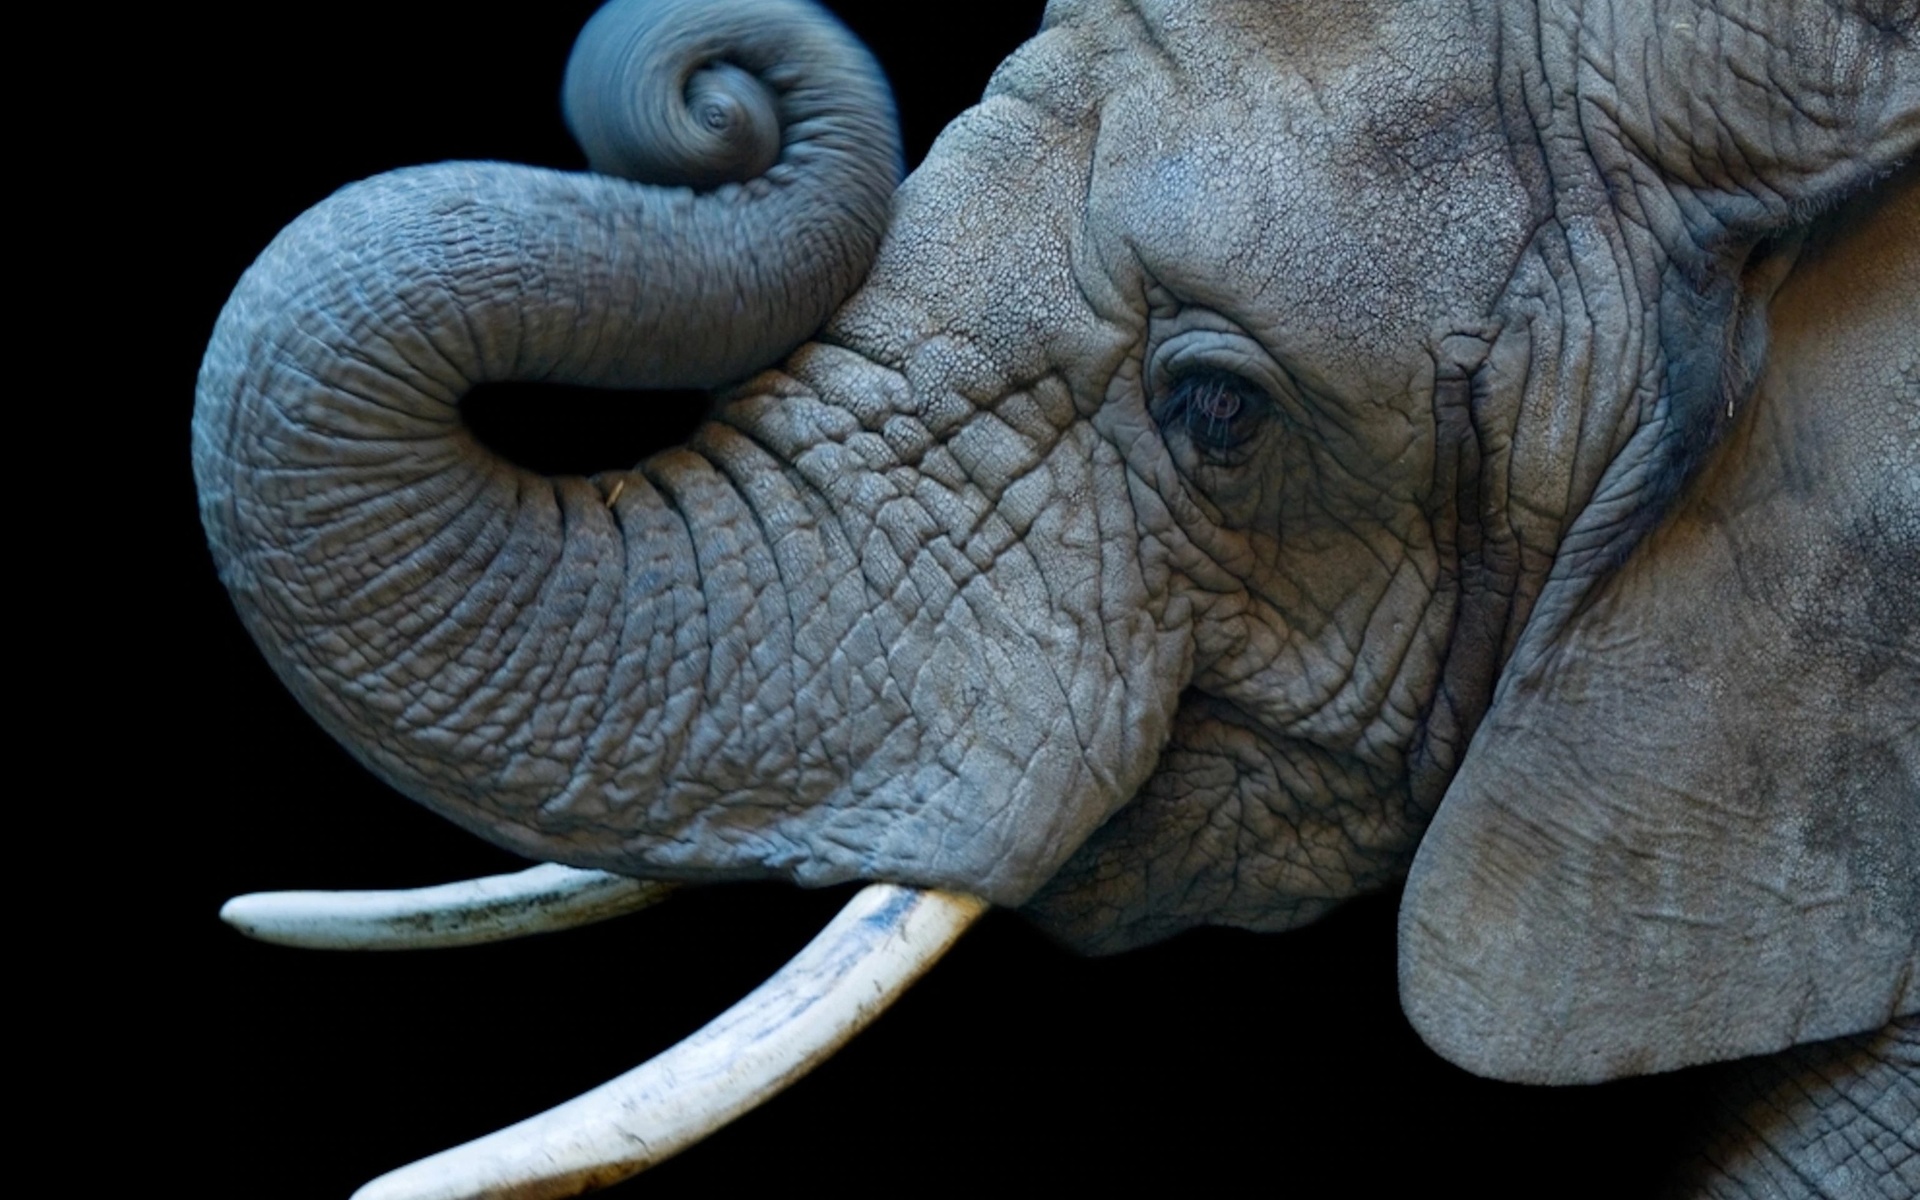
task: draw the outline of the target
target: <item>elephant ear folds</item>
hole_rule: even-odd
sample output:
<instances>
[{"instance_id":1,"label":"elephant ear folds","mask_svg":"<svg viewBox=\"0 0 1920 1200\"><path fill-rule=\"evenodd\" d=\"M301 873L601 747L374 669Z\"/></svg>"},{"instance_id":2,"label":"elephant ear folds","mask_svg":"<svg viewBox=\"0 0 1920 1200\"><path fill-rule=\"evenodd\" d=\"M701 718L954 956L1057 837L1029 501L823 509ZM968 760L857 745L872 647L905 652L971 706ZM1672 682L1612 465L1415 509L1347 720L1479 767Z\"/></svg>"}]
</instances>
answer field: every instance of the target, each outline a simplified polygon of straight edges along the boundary
<instances>
[{"instance_id":1,"label":"elephant ear folds","mask_svg":"<svg viewBox=\"0 0 1920 1200\"><path fill-rule=\"evenodd\" d=\"M1779 1050L1793 1044L1868 1030L1920 1009L1920 340L1920 168L1910 167L1832 223L1846 233L1807 248L1771 307L1772 356L1747 410L1671 511L1544 652L1515 659L1417 855L1400 916L1402 999L1409 1017L1436 1051L1474 1072L1524 1082L1579 1083Z\"/></svg>"}]
</instances>

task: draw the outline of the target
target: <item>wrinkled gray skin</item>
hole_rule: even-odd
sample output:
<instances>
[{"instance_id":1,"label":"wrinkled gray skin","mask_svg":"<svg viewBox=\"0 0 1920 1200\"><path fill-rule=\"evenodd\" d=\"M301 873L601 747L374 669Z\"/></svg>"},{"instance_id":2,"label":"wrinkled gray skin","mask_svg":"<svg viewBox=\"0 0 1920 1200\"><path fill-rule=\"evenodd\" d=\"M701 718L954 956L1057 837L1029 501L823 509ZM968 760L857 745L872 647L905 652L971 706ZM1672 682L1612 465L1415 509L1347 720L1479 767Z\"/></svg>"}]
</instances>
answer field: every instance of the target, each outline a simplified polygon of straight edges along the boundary
<instances>
[{"instance_id":1,"label":"wrinkled gray skin","mask_svg":"<svg viewBox=\"0 0 1920 1200\"><path fill-rule=\"evenodd\" d=\"M1403 875L1402 1003L1431 1046L1476 1073L1536 1083L1589 1082L1862 1035L1756 1066L1689 1188L1706 1195L1912 1195L1920 1166L1920 339L1920 102L1915 4L1319 5L1062 0L885 209L895 155L865 67L826 33L749 5L732 61L773 81L737 112L793 121L772 176L699 193L485 164L406 171L348 189L290 227L240 284L207 351L194 435L204 518L226 582L277 672L328 728L393 785L487 838L532 857L670 879L890 880L976 891L1091 952L1124 949L1202 922L1284 930ZM539 478L490 456L461 426L453 403L475 380L534 377L615 386L727 383L792 352L736 390L685 448L595 480ZM761 150L720 171L631 154L600 115L590 39L568 84L571 119L598 167L705 187L764 168Z\"/></svg>"}]
</instances>

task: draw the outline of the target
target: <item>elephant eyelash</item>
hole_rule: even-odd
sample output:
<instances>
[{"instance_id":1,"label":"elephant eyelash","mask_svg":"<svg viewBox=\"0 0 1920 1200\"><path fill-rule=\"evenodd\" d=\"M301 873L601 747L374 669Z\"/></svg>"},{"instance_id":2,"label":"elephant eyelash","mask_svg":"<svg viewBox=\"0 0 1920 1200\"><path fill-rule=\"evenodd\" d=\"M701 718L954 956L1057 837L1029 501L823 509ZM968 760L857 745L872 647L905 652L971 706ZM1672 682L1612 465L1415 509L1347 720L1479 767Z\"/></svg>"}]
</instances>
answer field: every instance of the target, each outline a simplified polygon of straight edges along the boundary
<instances>
[{"instance_id":1,"label":"elephant eyelash","mask_svg":"<svg viewBox=\"0 0 1920 1200\"><path fill-rule=\"evenodd\" d=\"M1161 428L1168 433L1180 430L1197 450L1223 465L1233 465L1234 452L1246 447L1260 427L1271 403L1264 390L1239 375L1218 371L1205 371L1183 376L1175 382L1162 409Z\"/></svg>"}]
</instances>

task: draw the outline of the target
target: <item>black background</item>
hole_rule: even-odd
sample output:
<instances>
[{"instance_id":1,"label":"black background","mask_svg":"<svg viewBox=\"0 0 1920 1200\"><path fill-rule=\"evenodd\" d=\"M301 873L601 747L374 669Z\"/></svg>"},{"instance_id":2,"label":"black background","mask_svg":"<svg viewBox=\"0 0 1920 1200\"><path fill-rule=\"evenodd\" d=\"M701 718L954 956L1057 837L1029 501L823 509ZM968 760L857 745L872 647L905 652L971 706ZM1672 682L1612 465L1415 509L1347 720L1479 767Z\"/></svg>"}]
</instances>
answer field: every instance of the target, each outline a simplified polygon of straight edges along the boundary
<instances>
[{"instance_id":1,"label":"black background","mask_svg":"<svg viewBox=\"0 0 1920 1200\"><path fill-rule=\"evenodd\" d=\"M214 920L223 898L250 889L412 886L522 865L386 791L329 742L280 689L240 629L203 548L194 508L187 434L196 364L221 301L278 227L343 183L389 168L454 157L580 165L558 117L557 87L571 38L594 4L563 0L503 21L470 4L333 3L299 12L187 7L127 30L122 123L88 132L86 170L157 219L97 218L91 237L106 253L78 279L84 311L150 313L74 354L75 374L110 377L115 399L69 409L80 423L112 422L116 452L82 472L81 499L122 534L101 548L68 547L84 585L70 589L101 664L56 693L69 710L109 718L117 737L80 743L63 761L83 796L55 849L77 863L95 861L102 837L127 859L94 926L68 940L76 1003L117 1011L102 1045L126 1038L141 1132L158 1140L137 1167L151 1181L185 1178L198 1196L342 1197L374 1174L533 1113L642 1061L735 1000L800 946L848 895L765 886L711 889L611 925L500 947L422 955L325 955L251 945ZM1427 1053L1397 1010L1392 929L1396 897L1384 895L1287 937L1208 931L1114 960L1084 960L1054 949L1011 914L993 913L883 1021L783 1097L615 1194L731 1194L741 1189L806 1186L948 1195L1017 1188L1213 1191L1250 1186L1292 1195L1385 1195L1450 1183L1475 1196L1637 1196L1673 1149L1699 1091L1692 1076L1587 1089L1535 1090L1474 1080ZM941 9L852 1L834 6L878 52L899 94L910 165L1040 19L1038 3ZM603 423L585 445L541 448L601 469L636 459L657 430ZM76 1080L97 1082L108 1067L74 1067Z\"/></svg>"}]
</instances>

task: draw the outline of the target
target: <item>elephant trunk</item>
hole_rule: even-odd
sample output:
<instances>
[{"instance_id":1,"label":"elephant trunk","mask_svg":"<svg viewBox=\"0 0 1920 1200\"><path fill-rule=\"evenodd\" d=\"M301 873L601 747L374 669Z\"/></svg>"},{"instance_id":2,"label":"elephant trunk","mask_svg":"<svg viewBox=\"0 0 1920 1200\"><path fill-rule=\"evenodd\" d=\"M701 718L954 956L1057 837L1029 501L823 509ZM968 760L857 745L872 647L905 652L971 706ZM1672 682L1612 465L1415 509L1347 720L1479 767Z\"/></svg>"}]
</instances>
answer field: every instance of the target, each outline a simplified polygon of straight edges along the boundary
<instances>
[{"instance_id":1,"label":"elephant trunk","mask_svg":"<svg viewBox=\"0 0 1920 1200\"><path fill-rule=\"evenodd\" d=\"M768 496L749 505L724 468L755 453L737 434L711 454L673 453L611 485L531 474L491 454L463 426L457 403L477 383L516 380L627 388L709 386L741 377L793 348L857 285L877 247L900 164L890 102L878 69L847 33L813 9L784 1L702 6L676 1L610 6L585 31L567 82L569 118L595 163L709 191L488 163L447 164L392 173L345 189L295 221L249 270L220 316L199 379L193 444L203 520L224 582L277 673L331 732L392 784L469 827L538 857L593 864L620 858L605 836L608 806L676 804L664 781L708 794L728 781L679 771L688 756L727 761L730 749L701 742L714 706L765 700L759 646L792 642L784 605L771 603ZM772 155L763 144L772 119L782 127Z\"/></svg>"}]
</instances>

